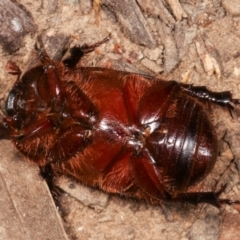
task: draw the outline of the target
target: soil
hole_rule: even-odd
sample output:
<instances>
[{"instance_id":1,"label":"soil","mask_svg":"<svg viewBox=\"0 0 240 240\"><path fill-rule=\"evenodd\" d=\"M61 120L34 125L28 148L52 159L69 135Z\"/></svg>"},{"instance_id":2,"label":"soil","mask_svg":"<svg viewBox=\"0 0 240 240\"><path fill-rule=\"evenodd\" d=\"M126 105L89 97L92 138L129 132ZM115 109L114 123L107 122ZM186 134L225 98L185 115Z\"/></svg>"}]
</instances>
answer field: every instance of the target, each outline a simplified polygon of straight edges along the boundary
<instances>
[{"instance_id":1,"label":"soil","mask_svg":"<svg viewBox=\"0 0 240 240\"><path fill-rule=\"evenodd\" d=\"M63 50L70 46L95 43L110 35L110 40L85 57L80 64L84 66L97 66L114 68L122 70L149 74L166 80L173 79L182 83L206 86L213 91L231 91L235 99L240 99L240 84L239 80L240 70L240 5L237 0L174 0L127 0L120 1L100 0L43 0L39 1L21 0L15 1L3 0L0 7L0 19L4 27L0 32L0 89L1 103L2 109L9 91L13 85L16 78L7 74L5 70L5 66L8 60L15 61L24 72L36 57L34 49L37 36L42 36L48 54L57 61L61 58ZM64 228L69 239L96 239L100 240L109 239L141 239L214 240L239 239L240 205L224 205L219 209L207 204L201 204L194 206L183 203L165 204L163 208L140 202L109 195L97 190L88 188L65 178L60 178L57 183L65 192L59 199L59 213L61 220L57 219ZM228 112L214 106L213 110L212 119L219 138L219 156L213 172L198 187L205 190L218 189L227 182L227 187L221 198L240 199L239 171L240 167L240 116L237 106L232 118ZM8 158L7 154L14 153L16 158L26 169L28 166L19 154L13 149L5 153L4 149L8 141L2 141L1 158ZM10 235L1 235L3 232L19 230L9 228L5 229L0 216L0 239L6 240L15 239ZM14 164L4 164L0 160L0 175L9 167L14 168ZM46 235L40 235L34 239L47 239ZM13 176L4 175L5 181L9 181ZM42 198L35 188L32 193ZM43 182L40 177L35 177L37 182ZM52 201L50 194L45 201ZM52 231L50 224L45 230ZM23 171L18 173L20 178L20 174L26 175ZM13 15L6 15L9 11ZM4 202L4 198L0 198Z\"/></svg>"}]
</instances>

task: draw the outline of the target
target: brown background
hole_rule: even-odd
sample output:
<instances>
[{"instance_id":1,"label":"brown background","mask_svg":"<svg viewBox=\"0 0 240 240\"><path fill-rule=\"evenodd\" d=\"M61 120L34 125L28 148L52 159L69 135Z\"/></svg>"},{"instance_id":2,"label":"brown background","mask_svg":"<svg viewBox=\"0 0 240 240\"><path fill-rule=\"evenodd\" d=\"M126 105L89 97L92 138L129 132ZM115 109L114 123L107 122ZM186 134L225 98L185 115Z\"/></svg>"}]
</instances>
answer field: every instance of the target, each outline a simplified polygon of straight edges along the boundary
<instances>
[{"instance_id":1,"label":"brown background","mask_svg":"<svg viewBox=\"0 0 240 240\"><path fill-rule=\"evenodd\" d=\"M196 85L205 85L213 91L221 91L230 90L235 98L240 98L240 48L240 18L240 3L236 0L183 0L179 2L175 0L126 0L122 1L100 0L44 0L40 1L21 0L17 1L1 0L0 5L0 86L1 106L3 107L8 92L14 84L15 78L7 74L4 68L7 60L14 60L24 71L35 56L33 49L38 34L42 35L49 54L56 59L60 57L63 49L70 45L87 43L92 44L111 34L111 40L83 59L82 65L110 67L130 71L141 72L167 79L176 79L177 81ZM239 239L240 233L239 227L240 219L239 206L223 206L220 210L203 203L196 207L183 203L166 205L164 209L131 200L121 199L74 183L67 179L60 179L58 184L67 192L60 199L60 209L56 210L46 185L39 175L37 167L27 163L8 141L0 141L0 239L66 239L65 230L69 239L168 239L194 240L209 239L214 240ZM214 170L201 186L207 190L218 187L227 182L228 186L223 196L233 199L240 199L239 184L240 148L240 132L239 113L234 114L234 119L230 118L229 114L214 107L213 121L217 131L220 143L219 158Z\"/></svg>"}]
</instances>

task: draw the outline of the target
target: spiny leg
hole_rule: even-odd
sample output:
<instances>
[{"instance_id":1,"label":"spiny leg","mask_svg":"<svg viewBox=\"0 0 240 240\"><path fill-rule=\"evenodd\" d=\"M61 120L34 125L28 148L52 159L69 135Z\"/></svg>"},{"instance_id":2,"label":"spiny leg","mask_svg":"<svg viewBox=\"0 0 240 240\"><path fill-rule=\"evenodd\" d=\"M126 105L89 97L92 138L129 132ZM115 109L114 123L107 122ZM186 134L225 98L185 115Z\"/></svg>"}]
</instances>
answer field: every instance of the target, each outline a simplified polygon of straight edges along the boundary
<instances>
[{"instance_id":1,"label":"spiny leg","mask_svg":"<svg viewBox=\"0 0 240 240\"><path fill-rule=\"evenodd\" d=\"M218 208L223 204L231 205L236 204L240 204L240 202L239 200L221 199L218 197L225 191L227 184L224 184L219 191L213 192L215 191L203 192L191 192L181 193L177 194L177 196L172 198L171 201L178 202L187 202L191 204L196 205L199 203L207 203L212 205Z\"/></svg>"},{"instance_id":2,"label":"spiny leg","mask_svg":"<svg viewBox=\"0 0 240 240\"><path fill-rule=\"evenodd\" d=\"M54 181L56 177L52 168L51 164L47 164L47 165L39 167L40 173L40 174L42 177L46 182L52 195L54 201L56 206L59 207L60 207L59 196L60 196L65 192L62 189L57 186L56 185Z\"/></svg>"},{"instance_id":3,"label":"spiny leg","mask_svg":"<svg viewBox=\"0 0 240 240\"><path fill-rule=\"evenodd\" d=\"M99 47L101 45L106 42L111 38L109 36L103 39L103 40L91 45L84 44L81 46L76 46L70 49L70 56L67 58L63 60L63 64L67 67L70 68L74 68L80 60L84 55L95 50L95 48Z\"/></svg>"},{"instance_id":4,"label":"spiny leg","mask_svg":"<svg viewBox=\"0 0 240 240\"><path fill-rule=\"evenodd\" d=\"M181 84L181 87L189 94L193 96L195 96L204 101L216 104L222 107L227 109L232 117L232 112L234 108L233 105L240 105L240 100L236 99L233 99L232 96L231 92L227 91L223 92L214 92L207 89L206 87L202 86L194 86L186 84Z\"/></svg>"}]
</instances>

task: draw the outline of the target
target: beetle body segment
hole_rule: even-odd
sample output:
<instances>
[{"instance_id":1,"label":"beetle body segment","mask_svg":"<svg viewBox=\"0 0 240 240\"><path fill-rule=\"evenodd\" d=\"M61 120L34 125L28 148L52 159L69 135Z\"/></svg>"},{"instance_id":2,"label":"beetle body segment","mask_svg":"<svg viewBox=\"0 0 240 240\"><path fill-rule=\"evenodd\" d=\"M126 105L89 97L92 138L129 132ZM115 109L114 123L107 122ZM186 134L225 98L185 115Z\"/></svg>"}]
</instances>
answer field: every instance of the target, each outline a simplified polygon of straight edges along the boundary
<instances>
[{"instance_id":1,"label":"beetle body segment","mask_svg":"<svg viewBox=\"0 0 240 240\"><path fill-rule=\"evenodd\" d=\"M230 93L226 92L220 94L208 91L205 87L195 87L178 83L174 81L166 81L143 75L118 71L110 69L68 66L60 62L56 63L52 61L45 54L40 54L41 65L29 70L19 78L10 92L6 104L6 110L7 114L1 126L1 138L10 138L22 154L41 167L51 168L54 175L65 175L90 186L97 187L111 193L118 193L125 196L138 198L153 202L171 201L208 202L214 205L218 205L218 195L213 192L188 193L188 188L201 180L210 172L214 165L217 157L217 138L213 127L209 119L207 105L212 102L230 109L232 100Z\"/></svg>"}]
</instances>

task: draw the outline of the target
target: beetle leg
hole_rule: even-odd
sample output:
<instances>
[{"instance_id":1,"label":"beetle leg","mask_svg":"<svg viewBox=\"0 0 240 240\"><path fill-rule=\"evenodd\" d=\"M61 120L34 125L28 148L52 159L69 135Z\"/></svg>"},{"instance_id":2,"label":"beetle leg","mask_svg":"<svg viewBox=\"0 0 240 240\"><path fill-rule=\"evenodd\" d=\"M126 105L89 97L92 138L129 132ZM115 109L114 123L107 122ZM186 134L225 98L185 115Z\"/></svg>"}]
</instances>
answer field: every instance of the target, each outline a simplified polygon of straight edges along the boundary
<instances>
[{"instance_id":1,"label":"beetle leg","mask_svg":"<svg viewBox=\"0 0 240 240\"><path fill-rule=\"evenodd\" d=\"M39 54L39 58L42 64L44 71L47 76L50 93L53 97L54 98L62 100L62 94L63 96L61 89L60 79L58 75L54 61L50 59L44 48L44 46L41 38L39 37L37 42L35 45L35 47Z\"/></svg>"},{"instance_id":2,"label":"beetle leg","mask_svg":"<svg viewBox=\"0 0 240 240\"><path fill-rule=\"evenodd\" d=\"M54 162L67 160L72 157L74 157L77 153L82 152L85 147L91 142L92 134L90 130L85 130L83 127L79 126L73 126L72 128L61 135L52 149L48 157L49 161Z\"/></svg>"},{"instance_id":3,"label":"beetle leg","mask_svg":"<svg viewBox=\"0 0 240 240\"><path fill-rule=\"evenodd\" d=\"M231 116L232 116L232 110L235 108L230 103L240 105L240 101L235 99L232 99L232 95L229 91L221 92L213 92L207 89L206 87L202 86L194 86L186 84L181 84L181 87L189 94L202 100L206 102L210 102L219 105L219 106L227 108Z\"/></svg>"},{"instance_id":4,"label":"beetle leg","mask_svg":"<svg viewBox=\"0 0 240 240\"><path fill-rule=\"evenodd\" d=\"M26 137L37 137L41 136L46 133L50 132L53 128L49 120L47 119L43 119L36 122L22 129L20 133L18 132L20 131L13 131L14 125L15 123L12 118L4 118L3 122L0 123L0 139L9 139L16 138L19 140L20 140Z\"/></svg>"},{"instance_id":5,"label":"beetle leg","mask_svg":"<svg viewBox=\"0 0 240 240\"><path fill-rule=\"evenodd\" d=\"M223 199L219 199L219 196L225 191L227 184L224 184L219 191L215 192L214 191L210 192L193 192L181 193L177 194L177 196L172 198L171 201L186 202L196 205L199 203L207 203L212 205L218 208L221 207L221 204L226 204L230 205L235 204L240 204L240 201L238 200Z\"/></svg>"},{"instance_id":6,"label":"beetle leg","mask_svg":"<svg viewBox=\"0 0 240 240\"><path fill-rule=\"evenodd\" d=\"M220 203L218 198L219 194L214 192L191 192L189 193L181 193L177 195L177 197L172 198L171 201L182 202L187 202L191 204L196 205L199 203L207 203L212 205L218 208L220 207Z\"/></svg>"},{"instance_id":7,"label":"beetle leg","mask_svg":"<svg viewBox=\"0 0 240 240\"><path fill-rule=\"evenodd\" d=\"M217 201L221 204L233 205L234 204L240 204L240 200L236 200L226 199L220 199Z\"/></svg>"},{"instance_id":8,"label":"beetle leg","mask_svg":"<svg viewBox=\"0 0 240 240\"><path fill-rule=\"evenodd\" d=\"M51 166L51 164L46 164L48 165L42 166L39 167L40 173L40 174L45 181L46 179L46 181L48 185L50 190L52 190L54 186L53 179L54 181L54 174L53 170Z\"/></svg>"},{"instance_id":9,"label":"beetle leg","mask_svg":"<svg viewBox=\"0 0 240 240\"><path fill-rule=\"evenodd\" d=\"M171 199L171 201L178 202L186 202L190 203L194 205L196 205L199 203L208 203L218 208L220 207L220 204L218 198L217 193L213 192L193 192L191 193L182 193L178 194L176 198Z\"/></svg>"},{"instance_id":10,"label":"beetle leg","mask_svg":"<svg viewBox=\"0 0 240 240\"><path fill-rule=\"evenodd\" d=\"M67 58L63 60L63 64L67 67L70 68L74 68L82 57L86 54L95 50L95 48L99 47L99 46L108 41L110 37L109 36L103 39L103 40L91 45L84 44L81 46L76 46L70 49L70 56Z\"/></svg>"},{"instance_id":11,"label":"beetle leg","mask_svg":"<svg viewBox=\"0 0 240 240\"><path fill-rule=\"evenodd\" d=\"M240 107L240 99L232 99L232 103L236 105L239 105Z\"/></svg>"},{"instance_id":12,"label":"beetle leg","mask_svg":"<svg viewBox=\"0 0 240 240\"><path fill-rule=\"evenodd\" d=\"M136 156L136 153L132 154L131 159L131 172L134 179L134 180L140 189L141 187L141 189L152 197L158 198L161 199L170 199L171 196L165 191L163 182L163 178L161 178L161 176L160 172L157 168L149 152L142 148Z\"/></svg>"},{"instance_id":13,"label":"beetle leg","mask_svg":"<svg viewBox=\"0 0 240 240\"><path fill-rule=\"evenodd\" d=\"M12 133L11 129L10 129L5 121L4 121L0 123L0 139L11 139L12 135Z\"/></svg>"},{"instance_id":14,"label":"beetle leg","mask_svg":"<svg viewBox=\"0 0 240 240\"><path fill-rule=\"evenodd\" d=\"M48 186L51 193L56 206L59 207L60 205L58 197L59 199L59 197L63 192L64 191L57 186L56 187L54 180L56 178L55 174L56 175L51 165L52 164L47 164L47 165L39 167L40 173L40 174L44 180L45 180Z\"/></svg>"},{"instance_id":15,"label":"beetle leg","mask_svg":"<svg viewBox=\"0 0 240 240\"><path fill-rule=\"evenodd\" d=\"M22 129L22 132L21 130L20 135L17 135L17 139L19 140L26 137L37 137L41 136L46 133L50 132L53 128L50 122L47 118L40 120Z\"/></svg>"}]
</instances>

